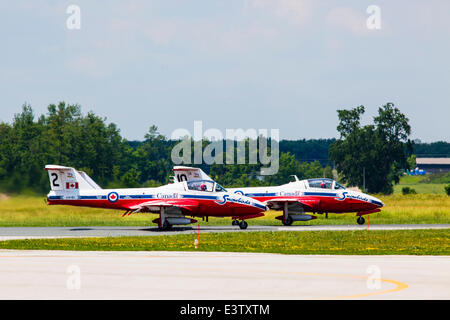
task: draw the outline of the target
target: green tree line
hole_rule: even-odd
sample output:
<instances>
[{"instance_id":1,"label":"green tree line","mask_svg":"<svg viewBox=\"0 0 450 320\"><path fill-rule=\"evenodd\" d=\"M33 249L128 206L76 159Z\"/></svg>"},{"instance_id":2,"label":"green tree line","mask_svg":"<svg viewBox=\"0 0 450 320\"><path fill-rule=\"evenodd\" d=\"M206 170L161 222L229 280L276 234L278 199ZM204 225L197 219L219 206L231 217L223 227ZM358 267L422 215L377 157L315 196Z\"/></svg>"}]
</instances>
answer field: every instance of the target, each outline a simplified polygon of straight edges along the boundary
<instances>
[{"instance_id":1,"label":"green tree line","mask_svg":"<svg viewBox=\"0 0 450 320\"><path fill-rule=\"evenodd\" d=\"M86 172L101 186L105 188L130 187L149 187L169 183L172 173L171 149L180 141L173 141L159 133L157 126L151 126L143 141L128 141L121 136L119 128L113 123L107 123L105 119L91 112L83 114L79 105L61 103L48 105L47 114L37 117L29 104L23 105L21 112L15 115L12 123L0 122L0 190L8 192L21 192L25 190L44 193L49 189L48 176L44 169L45 164L55 164L73 167ZM331 166L322 166L319 161L301 162L290 152L280 152L279 174L271 176L259 176L260 164L226 164L198 165L224 186L254 186L287 183L290 175L295 174L300 178L332 176ZM209 142L205 140L202 146L206 146Z\"/></svg>"},{"instance_id":2,"label":"green tree line","mask_svg":"<svg viewBox=\"0 0 450 320\"><path fill-rule=\"evenodd\" d=\"M113 123L107 123L106 119L91 112L83 114L80 106L61 102L49 105L46 114L36 117L30 104L23 105L20 113L15 114L12 123L0 122L0 190L8 192L20 192L27 190L42 193L47 192L49 187L47 174L43 169L46 164L55 164L69 166L85 171L104 188L133 187L149 187L169 183L172 172L171 149L181 141L174 141L159 133L157 127L152 124L142 141L128 141L121 136L119 128ZM340 139L280 140L279 170L276 175L260 176L261 164L222 164L218 163L193 165L200 167L214 179L226 187L276 185L287 183L290 175L296 175L301 179L317 177L333 177L333 166L338 170L340 182L361 187L372 193L392 193L392 185L398 181L402 170L409 167L408 156L414 153L450 156L450 143L445 142L427 143L413 142L408 139L411 129L405 116L390 102L379 109L379 115L375 117L373 125L360 126L360 118L364 111L363 106L347 110L338 110L338 127ZM204 149L210 142L203 140L202 145ZM225 140L223 141L224 160L226 156Z\"/></svg>"}]
</instances>

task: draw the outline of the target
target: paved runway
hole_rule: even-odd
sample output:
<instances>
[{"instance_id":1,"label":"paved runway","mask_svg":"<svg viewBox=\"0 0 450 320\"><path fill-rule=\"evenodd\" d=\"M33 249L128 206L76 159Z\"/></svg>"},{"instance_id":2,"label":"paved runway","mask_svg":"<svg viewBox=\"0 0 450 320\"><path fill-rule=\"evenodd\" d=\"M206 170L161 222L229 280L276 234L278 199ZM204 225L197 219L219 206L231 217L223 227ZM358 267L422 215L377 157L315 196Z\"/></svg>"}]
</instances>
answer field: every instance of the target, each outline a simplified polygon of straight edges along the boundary
<instances>
[{"instance_id":1,"label":"paved runway","mask_svg":"<svg viewBox=\"0 0 450 320\"><path fill-rule=\"evenodd\" d=\"M122 226L120 227L4 227L0 228L0 240L44 238L92 237L140 236L170 235L186 233L194 233L198 232L197 226L179 227L174 227L171 231L160 232L157 227L144 227ZM309 231L332 230L367 230L367 225L353 225L339 225L323 226L319 225L313 226L303 226L299 225L293 226L250 226L245 230L241 230L236 226L200 226L200 232L242 232L265 231ZM450 224L418 224L414 225L370 225L370 230L400 230L423 229L446 229L450 228Z\"/></svg>"},{"instance_id":2,"label":"paved runway","mask_svg":"<svg viewBox=\"0 0 450 320\"><path fill-rule=\"evenodd\" d=\"M249 300L268 299L450 299L450 257L420 256L313 256L245 253L167 252L93 252L0 250L0 299L194 299L245 299Z\"/></svg>"}]
</instances>

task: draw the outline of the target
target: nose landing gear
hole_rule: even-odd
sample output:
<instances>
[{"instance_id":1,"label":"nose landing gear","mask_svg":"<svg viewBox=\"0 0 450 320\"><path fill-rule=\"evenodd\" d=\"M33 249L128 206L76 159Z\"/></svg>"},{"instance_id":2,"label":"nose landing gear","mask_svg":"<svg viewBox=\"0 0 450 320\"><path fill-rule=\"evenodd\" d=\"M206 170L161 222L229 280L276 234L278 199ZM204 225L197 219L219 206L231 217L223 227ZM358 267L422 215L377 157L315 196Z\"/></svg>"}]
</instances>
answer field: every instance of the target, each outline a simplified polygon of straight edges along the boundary
<instances>
[{"instance_id":1,"label":"nose landing gear","mask_svg":"<svg viewBox=\"0 0 450 320\"><path fill-rule=\"evenodd\" d=\"M365 223L365 219L361 216L360 215L357 219L357 222L359 225L363 225Z\"/></svg>"},{"instance_id":2,"label":"nose landing gear","mask_svg":"<svg viewBox=\"0 0 450 320\"><path fill-rule=\"evenodd\" d=\"M239 224L240 229L243 229L241 230L247 229L248 225L246 221L244 220L242 220Z\"/></svg>"},{"instance_id":3,"label":"nose landing gear","mask_svg":"<svg viewBox=\"0 0 450 320\"><path fill-rule=\"evenodd\" d=\"M239 226L241 230L242 229L246 229L248 227L248 223L244 220L240 221L240 222L236 219L232 221L232 225L235 226Z\"/></svg>"}]
</instances>

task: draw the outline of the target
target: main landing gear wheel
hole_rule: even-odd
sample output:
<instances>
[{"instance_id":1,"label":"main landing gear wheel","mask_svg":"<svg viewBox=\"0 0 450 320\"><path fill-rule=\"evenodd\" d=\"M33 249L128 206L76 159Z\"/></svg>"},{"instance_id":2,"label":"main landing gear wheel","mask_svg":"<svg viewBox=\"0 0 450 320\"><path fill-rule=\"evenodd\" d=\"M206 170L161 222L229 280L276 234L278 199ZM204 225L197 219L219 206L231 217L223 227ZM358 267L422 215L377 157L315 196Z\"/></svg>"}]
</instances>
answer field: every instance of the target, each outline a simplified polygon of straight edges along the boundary
<instances>
[{"instance_id":1,"label":"main landing gear wheel","mask_svg":"<svg viewBox=\"0 0 450 320\"><path fill-rule=\"evenodd\" d=\"M239 224L240 229L247 229L248 225L246 221L244 220L242 220Z\"/></svg>"},{"instance_id":2,"label":"main landing gear wheel","mask_svg":"<svg viewBox=\"0 0 450 320\"><path fill-rule=\"evenodd\" d=\"M239 225L239 221L235 219L235 220L232 221L232 225L235 226Z\"/></svg>"},{"instance_id":3,"label":"main landing gear wheel","mask_svg":"<svg viewBox=\"0 0 450 320\"><path fill-rule=\"evenodd\" d=\"M365 223L365 219L361 216L357 218L357 222L359 225L363 225Z\"/></svg>"},{"instance_id":4,"label":"main landing gear wheel","mask_svg":"<svg viewBox=\"0 0 450 320\"><path fill-rule=\"evenodd\" d=\"M292 217L290 216L288 216L283 223L285 226L289 226L292 225L293 221Z\"/></svg>"}]
</instances>

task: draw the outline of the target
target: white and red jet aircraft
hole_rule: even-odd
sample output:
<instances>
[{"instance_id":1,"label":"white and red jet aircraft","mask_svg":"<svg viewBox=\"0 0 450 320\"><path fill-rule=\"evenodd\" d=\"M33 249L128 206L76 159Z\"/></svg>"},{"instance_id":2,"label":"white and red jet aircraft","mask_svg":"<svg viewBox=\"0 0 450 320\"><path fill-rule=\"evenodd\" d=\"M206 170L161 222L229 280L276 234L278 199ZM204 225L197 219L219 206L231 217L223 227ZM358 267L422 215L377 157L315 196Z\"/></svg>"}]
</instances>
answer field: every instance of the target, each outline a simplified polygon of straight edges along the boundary
<instances>
[{"instance_id":1,"label":"white and red jet aircraft","mask_svg":"<svg viewBox=\"0 0 450 320\"><path fill-rule=\"evenodd\" d=\"M222 217L229 216L236 220L241 220L239 224L241 229L246 229L248 225L245 220L262 216L267 209L265 205L257 200L238 194L230 193L206 175L201 169L177 166L173 169L177 178L175 183L153 188L103 189L99 186L84 172L68 167L53 165L47 165L44 169L48 171L50 180L51 190L47 197L48 205L66 205L126 210L125 214L144 212L157 213L160 217L154 220L162 230L170 229L172 225L184 225L197 222L185 216L198 217L206 217L211 216Z\"/></svg>"},{"instance_id":2,"label":"white and red jet aircraft","mask_svg":"<svg viewBox=\"0 0 450 320\"><path fill-rule=\"evenodd\" d=\"M365 219L361 216L379 212L384 205L382 201L372 196L360 192L348 190L337 182L331 179L323 178L300 180L294 174L295 181L279 186L247 188L227 189L231 192L247 196L257 200L267 205L270 209L283 211L283 215L275 218L282 220L284 225L290 225L295 221L306 221L318 218L304 213L309 212L322 214L337 213L356 212L358 224L365 224Z\"/></svg>"}]
</instances>

